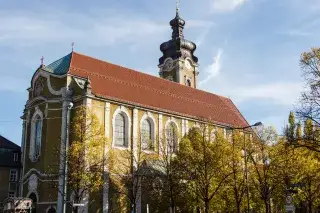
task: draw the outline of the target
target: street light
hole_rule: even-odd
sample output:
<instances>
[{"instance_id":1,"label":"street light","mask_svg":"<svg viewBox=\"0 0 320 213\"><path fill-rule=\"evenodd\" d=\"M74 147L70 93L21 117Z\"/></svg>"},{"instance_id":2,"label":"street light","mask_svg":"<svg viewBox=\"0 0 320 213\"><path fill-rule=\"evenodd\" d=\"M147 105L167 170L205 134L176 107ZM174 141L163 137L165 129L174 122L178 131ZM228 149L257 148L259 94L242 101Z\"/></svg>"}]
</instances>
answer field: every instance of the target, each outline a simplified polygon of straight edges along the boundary
<instances>
[{"instance_id":1,"label":"street light","mask_svg":"<svg viewBox=\"0 0 320 213\"><path fill-rule=\"evenodd\" d=\"M247 157L247 151L246 146L245 133L244 136L244 150L245 154L244 158L245 168L245 176L246 184L247 200L247 205L248 213L249 213L250 208L250 204L249 199L250 199L249 195L248 180ZM244 130L248 128L261 126L263 125L262 122L256 122L255 124L243 127L240 127L236 128L230 127L230 128L232 132L232 136L233 134L233 130Z\"/></svg>"}]
</instances>

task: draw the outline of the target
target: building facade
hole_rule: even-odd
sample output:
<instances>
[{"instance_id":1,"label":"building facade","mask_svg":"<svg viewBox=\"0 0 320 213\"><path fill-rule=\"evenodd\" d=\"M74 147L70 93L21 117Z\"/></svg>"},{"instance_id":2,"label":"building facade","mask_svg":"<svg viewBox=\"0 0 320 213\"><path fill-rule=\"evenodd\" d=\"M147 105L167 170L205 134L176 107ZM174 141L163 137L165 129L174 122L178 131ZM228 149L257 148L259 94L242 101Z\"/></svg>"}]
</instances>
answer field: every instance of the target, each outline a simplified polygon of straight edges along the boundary
<instances>
[{"instance_id":1,"label":"building facade","mask_svg":"<svg viewBox=\"0 0 320 213\"><path fill-rule=\"evenodd\" d=\"M3 203L6 198L11 198L19 196L19 183L21 171L21 150L19 146L0 135L0 211L2 211Z\"/></svg>"},{"instance_id":2,"label":"building facade","mask_svg":"<svg viewBox=\"0 0 320 213\"><path fill-rule=\"evenodd\" d=\"M64 152L64 146L68 137L68 129L72 120L72 110L80 106L87 106L98 116L100 124L104 127L104 134L109 139L110 147L119 154L127 149L137 150L141 135L147 133L153 144L152 146L141 145L144 152L161 154L160 142L169 137L164 130L174 126L180 136L184 136L190 128L198 125L204 118L209 120L214 127L214 131L220 131L225 133L228 128L249 126L246 121L230 99L203 91L197 89L198 59L194 54L196 47L194 43L185 39L183 33L185 22L179 15L178 10L176 16L170 23L173 32L170 40L161 44L160 49L164 55L159 59L159 73L160 77L156 77L77 53L73 52L46 66L42 64L36 71L31 80L28 99L23 114L23 138L22 149L23 174L21 184L21 196L33 199L35 207L37 212L48 212L54 208L58 212L62 212L63 196L58 192L63 190L63 178L51 179L55 175L46 171L51 162L59 162L61 170L64 162L58 155L53 154L58 146L59 153ZM80 208L82 212L108 212L110 208L110 191L107 177L101 193L100 203L93 207L89 205ZM56 180L58 188L51 189L47 184ZM140 206L137 212L145 212ZM109 155L106 150L105 155Z\"/></svg>"}]
</instances>

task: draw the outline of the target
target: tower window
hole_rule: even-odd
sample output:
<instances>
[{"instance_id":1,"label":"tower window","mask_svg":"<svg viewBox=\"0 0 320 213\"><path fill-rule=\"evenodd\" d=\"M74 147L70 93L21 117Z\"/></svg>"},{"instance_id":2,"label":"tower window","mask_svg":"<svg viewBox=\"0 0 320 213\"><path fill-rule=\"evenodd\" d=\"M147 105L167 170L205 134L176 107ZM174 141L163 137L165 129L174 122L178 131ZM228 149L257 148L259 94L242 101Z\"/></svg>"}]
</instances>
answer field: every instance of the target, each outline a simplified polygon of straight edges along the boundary
<instances>
[{"instance_id":1,"label":"tower window","mask_svg":"<svg viewBox=\"0 0 320 213\"><path fill-rule=\"evenodd\" d=\"M189 79L187 79L186 84L187 86L191 87L191 80Z\"/></svg>"}]
</instances>

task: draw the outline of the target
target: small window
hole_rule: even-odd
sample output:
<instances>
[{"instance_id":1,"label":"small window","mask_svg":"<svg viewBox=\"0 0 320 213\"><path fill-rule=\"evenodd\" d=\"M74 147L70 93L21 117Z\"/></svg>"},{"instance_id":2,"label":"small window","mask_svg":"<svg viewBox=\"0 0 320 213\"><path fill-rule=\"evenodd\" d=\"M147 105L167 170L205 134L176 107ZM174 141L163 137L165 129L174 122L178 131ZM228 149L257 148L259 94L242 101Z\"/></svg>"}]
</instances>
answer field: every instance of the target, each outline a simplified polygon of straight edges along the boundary
<instances>
[{"instance_id":1,"label":"small window","mask_svg":"<svg viewBox=\"0 0 320 213\"><path fill-rule=\"evenodd\" d=\"M13 153L13 160L14 162L18 162L18 153Z\"/></svg>"},{"instance_id":2,"label":"small window","mask_svg":"<svg viewBox=\"0 0 320 213\"><path fill-rule=\"evenodd\" d=\"M13 191L9 191L8 194L9 199L10 198L14 198L16 193Z\"/></svg>"},{"instance_id":3,"label":"small window","mask_svg":"<svg viewBox=\"0 0 320 213\"><path fill-rule=\"evenodd\" d=\"M17 181L17 170L10 170L10 174L9 181L13 182L16 181Z\"/></svg>"}]
</instances>

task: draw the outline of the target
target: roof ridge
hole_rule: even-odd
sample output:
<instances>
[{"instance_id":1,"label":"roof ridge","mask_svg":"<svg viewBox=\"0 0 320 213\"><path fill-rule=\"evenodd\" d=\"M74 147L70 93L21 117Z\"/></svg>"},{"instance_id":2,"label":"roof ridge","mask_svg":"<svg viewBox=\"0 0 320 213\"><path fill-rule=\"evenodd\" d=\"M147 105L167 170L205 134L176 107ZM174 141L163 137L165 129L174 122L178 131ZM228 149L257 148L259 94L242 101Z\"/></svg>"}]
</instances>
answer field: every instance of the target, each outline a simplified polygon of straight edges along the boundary
<instances>
[{"instance_id":1,"label":"roof ridge","mask_svg":"<svg viewBox=\"0 0 320 213\"><path fill-rule=\"evenodd\" d=\"M153 75L146 73L142 71L136 70L131 68L125 67L121 65L117 64L107 61L90 56L77 52L74 51L71 53L76 54L81 55L81 56L95 60L99 61L103 63L107 63L120 68L123 68L129 71L137 72L144 75L152 77L158 80L162 80L163 81L168 82L175 85L178 83L170 81L169 81L165 79L157 77ZM214 95L224 99L228 99L230 98L214 93L210 93L210 92L195 88L191 87L181 84L179 84L179 86L183 86L191 90L193 90L205 93L210 95ZM72 64L73 63L70 63L70 67ZM79 69L81 69L80 67ZM72 59L71 60L72 62Z\"/></svg>"},{"instance_id":2,"label":"roof ridge","mask_svg":"<svg viewBox=\"0 0 320 213\"><path fill-rule=\"evenodd\" d=\"M157 92L161 94L165 94L176 98L183 99L187 100L191 102L195 102L199 103L204 104L207 106L214 106L213 104L209 104L205 102L198 100L200 99L189 98L171 93L162 91L157 89L155 89L145 86L144 85L130 82L117 79L113 77L106 75L95 73L90 72L87 70L76 67L72 67L72 69L75 69L79 71L85 72L88 74L94 75L98 77L102 77L107 78L114 81L118 82L123 83L137 87L144 88L148 90ZM222 98L226 99L227 98L222 97ZM219 98L222 96L218 96ZM199 90L199 91L203 92L200 90Z\"/></svg>"},{"instance_id":3,"label":"roof ridge","mask_svg":"<svg viewBox=\"0 0 320 213\"><path fill-rule=\"evenodd\" d=\"M7 143L8 144L14 146L15 148L19 148L20 150L20 146L10 140L5 137L1 135L0 136L0 145L1 143L1 138L2 140L2 141Z\"/></svg>"}]
</instances>

